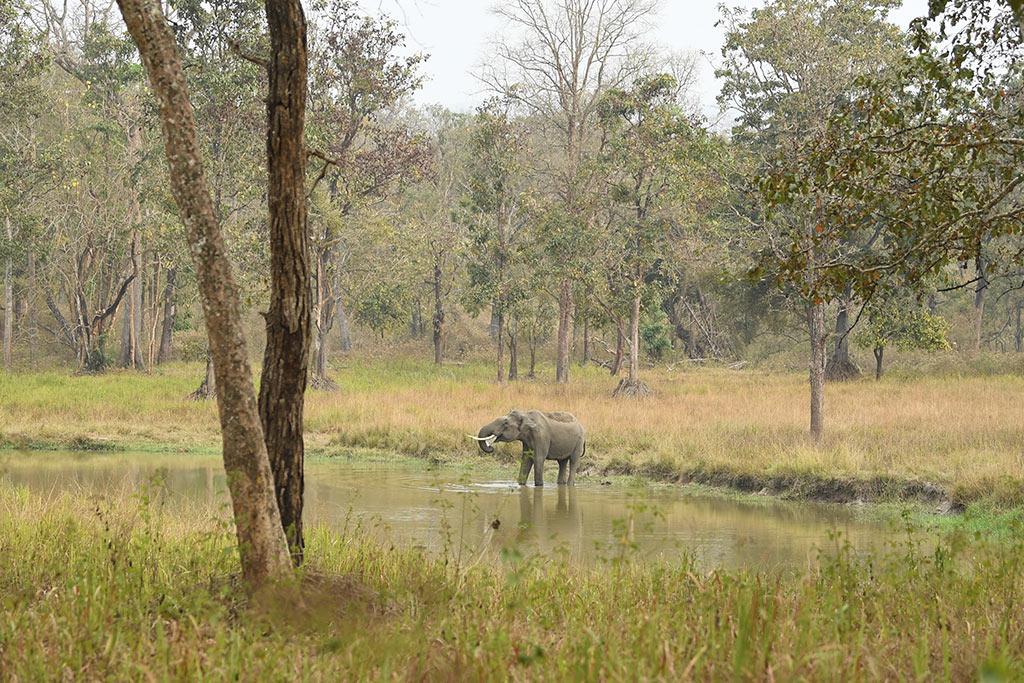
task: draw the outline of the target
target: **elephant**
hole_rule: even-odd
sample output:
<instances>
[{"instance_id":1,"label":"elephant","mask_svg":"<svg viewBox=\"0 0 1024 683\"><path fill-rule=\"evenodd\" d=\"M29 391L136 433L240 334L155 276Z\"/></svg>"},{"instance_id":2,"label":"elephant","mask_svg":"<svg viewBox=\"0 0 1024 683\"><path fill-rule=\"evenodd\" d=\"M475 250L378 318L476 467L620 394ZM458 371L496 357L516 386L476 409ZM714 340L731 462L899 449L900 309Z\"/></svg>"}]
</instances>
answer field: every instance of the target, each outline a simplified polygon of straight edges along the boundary
<instances>
[{"instance_id":1,"label":"elephant","mask_svg":"<svg viewBox=\"0 0 1024 683\"><path fill-rule=\"evenodd\" d=\"M586 453L585 430L572 414L560 412L522 411L514 410L482 427L475 439L484 453L493 453L494 442L509 442L519 440L523 445L523 455L518 480L519 485L525 485L531 469L534 469L534 486L543 487L543 464L545 460L556 460L559 466L558 484L573 486L580 457Z\"/></svg>"}]
</instances>

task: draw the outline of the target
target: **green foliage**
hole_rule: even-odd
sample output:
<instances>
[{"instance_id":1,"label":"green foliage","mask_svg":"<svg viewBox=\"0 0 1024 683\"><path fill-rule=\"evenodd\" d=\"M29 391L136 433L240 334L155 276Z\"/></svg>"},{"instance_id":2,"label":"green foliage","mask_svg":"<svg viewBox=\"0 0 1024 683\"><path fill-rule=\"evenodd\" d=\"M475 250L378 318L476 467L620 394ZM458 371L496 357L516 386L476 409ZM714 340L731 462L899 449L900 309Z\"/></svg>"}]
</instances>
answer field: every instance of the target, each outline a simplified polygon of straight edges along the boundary
<instances>
[{"instance_id":1,"label":"green foliage","mask_svg":"<svg viewBox=\"0 0 1024 683\"><path fill-rule=\"evenodd\" d=\"M355 315L358 320L382 337L388 331L396 327L406 320L408 313L408 295L404 288L398 283L377 282L361 294L355 309Z\"/></svg>"},{"instance_id":2,"label":"green foliage","mask_svg":"<svg viewBox=\"0 0 1024 683\"><path fill-rule=\"evenodd\" d=\"M859 344L874 349L893 347L902 350L918 349L928 351L948 350L950 346L947 337L949 330L949 324L944 318L933 314L910 298L887 301L879 304L869 303L864 329L857 336Z\"/></svg>"},{"instance_id":3,"label":"green foliage","mask_svg":"<svg viewBox=\"0 0 1024 683\"><path fill-rule=\"evenodd\" d=\"M656 361L662 359L665 353L672 348L671 336L672 328L667 316L662 310L658 309L648 314L641 320L640 329L641 342L644 350L648 357Z\"/></svg>"}]
</instances>

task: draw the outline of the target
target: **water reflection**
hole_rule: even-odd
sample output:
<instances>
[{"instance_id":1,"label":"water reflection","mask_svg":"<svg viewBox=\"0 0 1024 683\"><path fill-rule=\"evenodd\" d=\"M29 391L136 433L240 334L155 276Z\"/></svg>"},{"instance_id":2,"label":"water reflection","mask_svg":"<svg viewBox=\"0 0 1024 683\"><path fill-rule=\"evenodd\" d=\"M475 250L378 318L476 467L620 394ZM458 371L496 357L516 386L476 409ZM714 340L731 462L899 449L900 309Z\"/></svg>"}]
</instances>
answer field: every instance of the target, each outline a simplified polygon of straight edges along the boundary
<instances>
[{"instance_id":1,"label":"water reflection","mask_svg":"<svg viewBox=\"0 0 1024 683\"><path fill-rule=\"evenodd\" d=\"M829 545L829 535L837 529L857 550L868 551L892 533L885 525L864 520L847 508L766 500L740 501L716 496L687 494L679 489L597 485L586 483L573 487L519 487L509 480L481 480L449 470L430 472L418 468L333 461L310 462L307 474L307 525L323 523L342 532L356 523L388 542L420 546L432 551L445 549L487 554L553 555L584 564L627 555L648 558L668 558L691 552L701 568L745 566L763 568L802 566L814 560L817 548ZM23 485L43 494L68 489L100 494L137 490L160 470L171 504L201 505L220 517L227 515L225 480L219 457L166 454L9 454L0 455L0 485Z\"/></svg>"}]
</instances>

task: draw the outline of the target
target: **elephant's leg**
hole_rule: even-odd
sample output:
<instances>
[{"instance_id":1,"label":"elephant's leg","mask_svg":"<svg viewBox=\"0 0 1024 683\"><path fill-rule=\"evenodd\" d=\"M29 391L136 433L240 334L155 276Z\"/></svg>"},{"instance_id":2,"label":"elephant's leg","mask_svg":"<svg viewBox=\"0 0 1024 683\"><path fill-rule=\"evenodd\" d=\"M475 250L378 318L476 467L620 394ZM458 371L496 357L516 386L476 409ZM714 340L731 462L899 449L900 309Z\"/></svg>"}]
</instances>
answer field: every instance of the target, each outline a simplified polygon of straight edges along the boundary
<instances>
[{"instance_id":1,"label":"elephant's leg","mask_svg":"<svg viewBox=\"0 0 1024 683\"><path fill-rule=\"evenodd\" d=\"M521 466L519 475L517 481L520 486L525 486L529 476L530 472L534 465L534 461L533 454L524 450L521 460Z\"/></svg>"},{"instance_id":2,"label":"elephant's leg","mask_svg":"<svg viewBox=\"0 0 1024 683\"><path fill-rule=\"evenodd\" d=\"M564 459L557 461L559 470L557 482L558 485L561 486L566 484L566 471L568 463L568 459Z\"/></svg>"},{"instance_id":3,"label":"elephant's leg","mask_svg":"<svg viewBox=\"0 0 1024 683\"><path fill-rule=\"evenodd\" d=\"M536 487L544 487L543 474L543 467L547 452L539 450L534 453L534 478Z\"/></svg>"},{"instance_id":4,"label":"elephant's leg","mask_svg":"<svg viewBox=\"0 0 1024 683\"><path fill-rule=\"evenodd\" d=\"M575 474L578 466L579 460L584 450L584 448L581 443L573 452L568 460L569 462L569 471L567 483L570 486L574 486L575 482Z\"/></svg>"}]
</instances>

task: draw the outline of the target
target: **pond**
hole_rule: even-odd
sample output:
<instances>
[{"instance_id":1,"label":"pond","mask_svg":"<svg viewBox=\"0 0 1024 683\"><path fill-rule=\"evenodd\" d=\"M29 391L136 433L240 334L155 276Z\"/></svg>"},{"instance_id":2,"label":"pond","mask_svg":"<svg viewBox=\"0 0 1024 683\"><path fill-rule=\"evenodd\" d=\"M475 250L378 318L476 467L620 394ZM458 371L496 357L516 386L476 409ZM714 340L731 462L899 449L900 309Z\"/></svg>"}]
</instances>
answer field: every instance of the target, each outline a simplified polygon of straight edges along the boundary
<instances>
[{"instance_id":1,"label":"pond","mask_svg":"<svg viewBox=\"0 0 1024 683\"><path fill-rule=\"evenodd\" d=\"M632 485L624 479L607 484L591 476L574 487L518 487L513 480L515 466L504 470L490 464L486 470L450 467L430 468L396 458L396 463L335 459L312 459L307 464L307 525L323 524L340 531L360 528L386 542L424 547L430 552L463 552L462 558L505 554L561 556L578 563L594 563L625 556L668 559L690 552L701 569L745 567L759 569L797 568L815 562L820 549L832 548L836 532L858 552L872 552L895 533L891 526L849 507L780 501L769 498L733 498L683 487ZM43 494L64 490L103 494L142 489L148 483L166 491L169 506L183 501L209 507L211 515L227 516L225 477L219 457L184 454L116 453L6 453L0 453L0 486L23 486Z\"/></svg>"}]
</instances>

